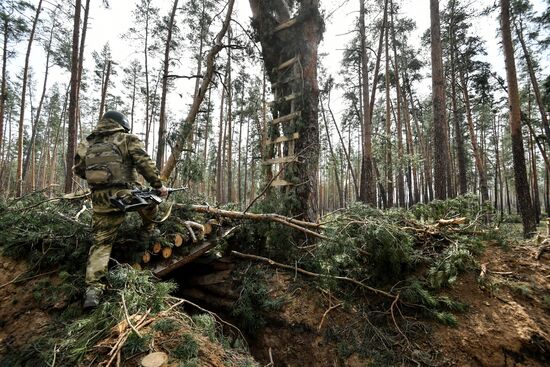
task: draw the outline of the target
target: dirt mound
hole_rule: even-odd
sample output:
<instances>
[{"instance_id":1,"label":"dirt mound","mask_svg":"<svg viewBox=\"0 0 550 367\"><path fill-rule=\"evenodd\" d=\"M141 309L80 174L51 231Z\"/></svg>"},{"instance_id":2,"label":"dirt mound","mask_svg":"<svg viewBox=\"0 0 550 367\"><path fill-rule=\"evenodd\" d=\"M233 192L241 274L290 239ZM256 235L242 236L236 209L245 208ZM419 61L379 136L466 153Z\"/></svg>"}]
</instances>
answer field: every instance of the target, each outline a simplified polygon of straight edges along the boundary
<instances>
[{"instance_id":1,"label":"dirt mound","mask_svg":"<svg viewBox=\"0 0 550 367\"><path fill-rule=\"evenodd\" d=\"M489 245L483 256L479 261L482 266L482 274L468 274L459 279L449 294L469 305L468 311L458 316L458 326L454 328L440 326L436 328L433 338L445 361L444 365L455 366L541 366L550 364L550 254L544 254L538 262L536 259L537 249L531 242L505 250L495 245Z\"/></svg>"},{"instance_id":2,"label":"dirt mound","mask_svg":"<svg viewBox=\"0 0 550 367\"><path fill-rule=\"evenodd\" d=\"M32 291L45 279L50 279L46 276L41 278L37 277L24 282L22 286L19 281L25 279L27 271L27 267L25 263L15 261L0 255L0 355L4 354L14 348L18 348L26 343L30 340L48 325L51 317L39 302L35 298ZM54 281L53 274L50 281Z\"/></svg>"},{"instance_id":3,"label":"dirt mound","mask_svg":"<svg viewBox=\"0 0 550 367\"><path fill-rule=\"evenodd\" d=\"M309 285L296 280L287 273L274 272L269 282L271 288L270 297L276 298L283 297L285 302L280 311L272 314L267 325L259 336L250 341L250 346L256 359L263 363L272 363L277 366L363 366L368 365L367 361L356 355L342 357L338 350L339 342L329 336L330 326L339 325L352 325L356 311L348 308L344 309L344 303L333 297L330 293L319 288L313 288Z\"/></svg>"}]
</instances>

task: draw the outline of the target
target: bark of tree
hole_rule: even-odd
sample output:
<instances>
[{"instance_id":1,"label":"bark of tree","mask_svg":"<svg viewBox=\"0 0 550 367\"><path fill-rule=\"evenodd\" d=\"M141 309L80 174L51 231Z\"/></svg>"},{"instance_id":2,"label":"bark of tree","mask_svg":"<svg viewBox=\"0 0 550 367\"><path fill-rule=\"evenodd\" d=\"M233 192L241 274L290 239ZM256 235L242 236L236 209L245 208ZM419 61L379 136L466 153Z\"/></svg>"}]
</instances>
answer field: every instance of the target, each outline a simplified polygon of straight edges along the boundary
<instances>
[{"instance_id":1,"label":"bark of tree","mask_svg":"<svg viewBox=\"0 0 550 367\"><path fill-rule=\"evenodd\" d=\"M257 32L261 45L267 73L272 83L276 81L274 70L277 66L294 57L298 56L301 69L301 115L298 127L299 138L296 142L295 151L299 153L298 162L287 164L284 174L299 184L286 188L292 192L293 202L292 210L294 215L311 220L317 220L317 195L319 152L318 99L319 92L317 80L317 51L323 30L323 23L319 8L319 0L302 0L298 3L297 20L292 26L278 32L273 32L276 27L290 18L289 7L286 0L275 0L268 3L258 0L250 0L253 17L253 26ZM277 115L286 113L283 111L274 111Z\"/></svg>"},{"instance_id":2,"label":"bark of tree","mask_svg":"<svg viewBox=\"0 0 550 367\"><path fill-rule=\"evenodd\" d=\"M364 0L360 0L360 20L359 24L361 64L362 111L363 126L362 131L362 164L360 180L360 193L359 200L376 208L376 183L373 165L372 138L372 124L370 108L368 69L368 61L366 41L365 18L365 11Z\"/></svg>"},{"instance_id":3,"label":"bark of tree","mask_svg":"<svg viewBox=\"0 0 550 367\"><path fill-rule=\"evenodd\" d=\"M77 129L77 113L79 78L79 49L80 27L81 0L76 0L73 27L71 66L70 94L68 113L68 124L66 162L65 193L70 193L73 189L73 179L74 175L72 168L76 151Z\"/></svg>"},{"instance_id":4,"label":"bark of tree","mask_svg":"<svg viewBox=\"0 0 550 367\"><path fill-rule=\"evenodd\" d=\"M111 60L108 60L107 63L106 69L103 78L103 83L101 97L99 111L99 115L98 119L101 119L104 113L105 109L105 104L107 93L109 81L111 70Z\"/></svg>"},{"instance_id":5,"label":"bark of tree","mask_svg":"<svg viewBox=\"0 0 550 367\"><path fill-rule=\"evenodd\" d=\"M390 93L391 86L390 79L390 68L389 45L389 32L386 32L385 41L385 56L386 60L385 63L385 141L384 145L386 162L385 167L386 171L387 191L387 203L388 207L392 207L394 202L393 169L392 156L391 127L392 129L391 118Z\"/></svg>"},{"instance_id":6,"label":"bark of tree","mask_svg":"<svg viewBox=\"0 0 550 367\"><path fill-rule=\"evenodd\" d=\"M166 112L166 104L168 88L168 80L170 60L170 52L172 40L172 36L174 21L178 3L178 0L174 0L172 11L171 11L168 25L164 56L162 85L159 120L158 142L157 147L156 165L159 170L162 169L165 153L167 129Z\"/></svg>"},{"instance_id":7,"label":"bark of tree","mask_svg":"<svg viewBox=\"0 0 550 367\"><path fill-rule=\"evenodd\" d=\"M144 138L145 150L147 151L149 147L150 120L149 118L150 112L150 92L149 69L149 59L148 55L149 51L149 23L150 11L149 2L148 0L147 5L145 20L145 33L143 53L144 53L144 65L145 87L145 114L144 118L145 126L145 140Z\"/></svg>"},{"instance_id":8,"label":"bark of tree","mask_svg":"<svg viewBox=\"0 0 550 367\"><path fill-rule=\"evenodd\" d=\"M32 152L33 152L35 144L38 127L41 115L42 108L46 94L47 84L49 72L49 62L51 54L51 45L52 43L55 25L55 20L54 20L50 31L50 35L46 49L46 60L45 71L44 75L43 86L39 103L37 109L32 131L31 140L27 148L26 157L24 162L23 171L23 175L22 179L25 180L28 170ZM31 185L31 190L34 190L34 185Z\"/></svg>"},{"instance_id":9,"label":"bark of tree","mask_svg":"<svg viewBox=\"0 0 550 367\"><path fill-rule=\"evenodd\" d=\"M9 21L9 17L4 18L3 31L3 46L2 69L0 91L0 149L4 149L4 123L5 105L7 98L7 90L6 86L7 82L7 64L8 52L6 52L7 48L10 31ZM2 179L3 168L0 174L0 183Z\"/></svg>"},{"instance_id":10,"label":"bark of tree","mask_svg":"<svg viewBox=\"0 0 550 367\"><path fill-rule=\"evenodd\" d=\"M532 204L527 176L522 133L521 130L521 116L519 95L513 45L511 36L509 0L500 0L501 14L501 26L507 78L510 115L510 128L514 166L515 186L518 199L518 208L522 216L524 237L529 238L535 233L536 229L535 213Z\"/></svg>"},{"instance_id":11,"label":"bark of tree","mask_svg":"<svg viewBox=\"0 0 550 367\"><path fill-rule=\"evenodd\" d=\"M227 196L226 198L228 202L234 202L233 187L233 179L232 164L233 158L232 154L233 140L233 121L232 110L233 104L232 70L231 49L229 46L228 51L227 73L228 78L226 86L227 88L227 131L226 135L227 149L226 153L227 169ZM228 44L231 45L232 34L231 25L228 30Z\"/></svg>"},{"instance_id":12,"label":"bark of tree","mask_svg":"<svg viewBox=\"0 0 550 367\"><path fill-rule=\"evenodd\" d=\"M23 72L23 76L20 109L18 139L18 143L17 150L18 148L17 161L17 174L16 178L17 190L17 196L22 196L23 180L23 134L25 110L26 93L28 78L28 72L30 60L30 55L36 29L42 7L42 0L40 0L36 9L35 17L34 17L27 47ZM3 52L6 53L7 49Z\"/></svg>"},{"instance_id":13,"label":"bark of tree","mask_svg":"<svg viewBox=\"0 0 550 367\"><path fill-rule=\"evenodd\" d=\"M393 1L392 1L391 22L392 42L394 65L394 69L396 88L396 115L397 143L397 151L398 157L402 158L404 156L403 143L402 109L401 100L401 88L399 76L399 64L397 54L397 44L395 30L394 16ZM405 187L403 166L402 162L399 163L397 177L397 191L398 205L404 208L406 204L405 195Z\"/></svg>"},{"instance_id":14,"label":"bark of tree","mask_svg":"<svg viewBox=\"0 0 550 367\"><path fill-rule=\"evenodd\" d=\"M346 150L346 145L343 139L340 129L336 120L334 114L330 105L330 94L329 92L328 101L328 109L330 114L339 138L347 163L348 168L352 177L352 182L356 194L356 198L360 197L359 196L359 189L357 183L355 171L349 155L349 143Z\"/></svg>"},{"instance_id":15,"label":"bark of tree","mask_svg":"<svg viewBox=\"0 0 550 367\"><path fill-rule=\"evenodd\" d=\"M226 87L222 87L222 94L220 104L219 133L218 131L218 145L216 161L217 162L216 169L217 176L216 183L216 199L218 203L225 203L224 187L223 164L223 160L222 158L225 147L224 142L224 107L226 91ZM228 69L226 66L226 68L224 79L224 86L226 85Z\"/></svg>"},{"instance_id":16,"label":"bark of tree","mask_svg":"<svg viewBox=\"0 0 550 367\"><path fill-rule=\"evenodd\" d=\"M466 158L463 132L457 104L456 81L456 64L455 33L455 7L456 1L453 0L451 4L451 18L449 28L449 46L451 74L451 97L453 122L455 133L456 154L458 173L458 182L459 192L462 196L467 193Z\"/></svg>"},{"instance_id":17,"label":"bark of tree","mask_svg":"<svg viewBox=\"0 0 550 367\"><path fill-rule=\"evenodd\" d=\"M485 165L482 156L482 152L479 147L477 138L474 126L468 89L467 82L465 77L463 71L460 71L460 81L463 94L465 108L471 144L479 177L479 186L481 195L481 199L483 203L489 200L489 192L487 176Z\"/></svg>"},{"instance_id":18,"label":"bark of tree","mask_svg":"<svg viewBox=\"0 0 550 367\"><path fill-rule=\"evenodd\" d=\"M328 127L328 123L325 111L322 100L320 102L322 116L325 128L325 130L329 147L329 151L333 160L334 165L333 170L334 168L335 182L337 187L339 203L339 208L344 208L344 198L339 176L337 164L338 160L334 152L332 144L330 137L330 133Z\"/></svg>"},{"instance_id":19,"label":"bark of tree","mask_svg":"<svg viewBox=\"0 0 550 367\"><path fill-rule=\"evenodd\" d=\"M543 126L548 146L550 147L550 128L547 113L545 109L537 78L535 72L532 60L531 55L527 47L523 34L523 30L521 26L516 25L516 31L524 56L526 62L529 75L531 83L541 117L542 126Z\"/></svg>"},{"instance_id":20,"label":"bark of tree","mask_svg":"<svg viewBox=\"0 0 550 367\"><path fill-rule=\"evenodd\" d=\"M430 0L431 30L431 49L432 71L432 88L433 110L434 153L434 177L435 199L445 199L448 197L447 186L449 166L448 157L449 157L446 115L445 96L445 83L442 56L442 51L440 29L439 0Z\"/></svg>"}]
</instances>

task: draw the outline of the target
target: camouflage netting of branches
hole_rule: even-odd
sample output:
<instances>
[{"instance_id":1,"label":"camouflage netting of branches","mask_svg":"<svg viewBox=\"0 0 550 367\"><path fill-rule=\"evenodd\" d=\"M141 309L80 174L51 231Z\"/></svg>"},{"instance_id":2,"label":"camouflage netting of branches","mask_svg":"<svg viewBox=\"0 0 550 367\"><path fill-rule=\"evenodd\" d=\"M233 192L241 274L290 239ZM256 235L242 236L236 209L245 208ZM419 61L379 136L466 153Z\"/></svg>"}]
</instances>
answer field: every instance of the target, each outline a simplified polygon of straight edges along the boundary
<instances>
[{"instance_id":1,"label":"camouflage netting of branches","mask_svg":"<svg viewBox=\"0 0 550 367\"><path fill-rule=\"evenodd\" d=\"M320 232L327 238L314 243L306 242L292 230L275 223L225 219L225 225L240 225L239 233L219 251L236 250L269 258L318 274L315 282L332 290L340 298L369 312L388 309L399 296L403 311L416 316L427 315L447 324L455 324L456 320L452 313L466 309L464 305L444 295L441 290L452 285L463 271L476 268L475 255L481 252L487 239L505 243L503 231L495 229L490 208L480 206L475 197L463 197L416 206L410 209L381 211L359 204L335 212L323 218ZM249 365L241 347L244 342L237 336L227 339L235 330L219 323L208 314L190 318L171 295L175 288L175 284L155 281L149 272L136 270L124 265L117 266L109 274L105 303L91 314L82 314L80 306L86 255L91 244L89 203L82 199L70 200L51 200L39 193L14 201L0 203L0 244L3 255L28 260L31 274L59 269L59 277L72 286L54 290L44 285L43 293L59 294L66 298L67 308L57 315L50 331L23 350L10 353L11 358L45 362L56 356L58 366L73 366L84 361L91 362L91 352L101 360L107 361L118 354L128 358L151 350L151 345L159 345L186 366L201 365L203 338L207 338L226 357L229 365ZM259 202L252 210L256 212L278 212L280 200ZM358 287L357 283L341 281L344 277L394 296L394 300L374 295L365 287ZM139 224L137 216L130 216L122 235L132 232ZM196 219L198 214L193 214L181 206L173 215ZM174 221L169 220L163 225L167 228L178 224ZM261 284L253 288L263 289Z\"/></svg>"}]
</instances>

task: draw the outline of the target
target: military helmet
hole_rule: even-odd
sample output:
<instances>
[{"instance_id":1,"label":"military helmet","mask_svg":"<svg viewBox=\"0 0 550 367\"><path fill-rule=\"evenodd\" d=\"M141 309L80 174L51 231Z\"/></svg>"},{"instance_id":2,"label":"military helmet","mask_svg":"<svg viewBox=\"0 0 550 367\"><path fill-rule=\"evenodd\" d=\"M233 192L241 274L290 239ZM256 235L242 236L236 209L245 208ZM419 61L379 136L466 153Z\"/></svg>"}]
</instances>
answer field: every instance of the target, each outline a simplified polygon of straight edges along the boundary
<instances>
[{"instance_id":1,"label":"military helmet","mask_svg":"<svg viewBox=\"0 0 550 367\"><path fill-rule=\"evenodd\" d=\"M121 125L125 130L126 132L130 131L130 126L128 121L124 114L121 113L117 111L111 110L112 111L108 111L103 115L103 119L111 119L115 121Z\"/></svg>"}]
</instances>

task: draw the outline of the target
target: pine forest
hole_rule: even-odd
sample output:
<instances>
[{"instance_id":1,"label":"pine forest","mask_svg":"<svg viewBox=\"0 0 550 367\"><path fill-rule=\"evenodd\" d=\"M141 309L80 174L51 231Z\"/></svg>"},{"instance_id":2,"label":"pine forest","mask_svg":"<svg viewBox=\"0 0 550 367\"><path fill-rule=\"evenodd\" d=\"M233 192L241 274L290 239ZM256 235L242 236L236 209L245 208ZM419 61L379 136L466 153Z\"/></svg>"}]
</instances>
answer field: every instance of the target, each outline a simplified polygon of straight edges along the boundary
<instances>
[{"instance_id":1,"label":"pine forest","mask_svg":"<svg viewBox=\"0 0 550 367\"><path fill-rule=\"evenodd\" d=\"M139 366L143 367L206 366L547 366L550 357L550 0L91 0L0 0L0 367Z\"/></svg>"}]
</instances>

